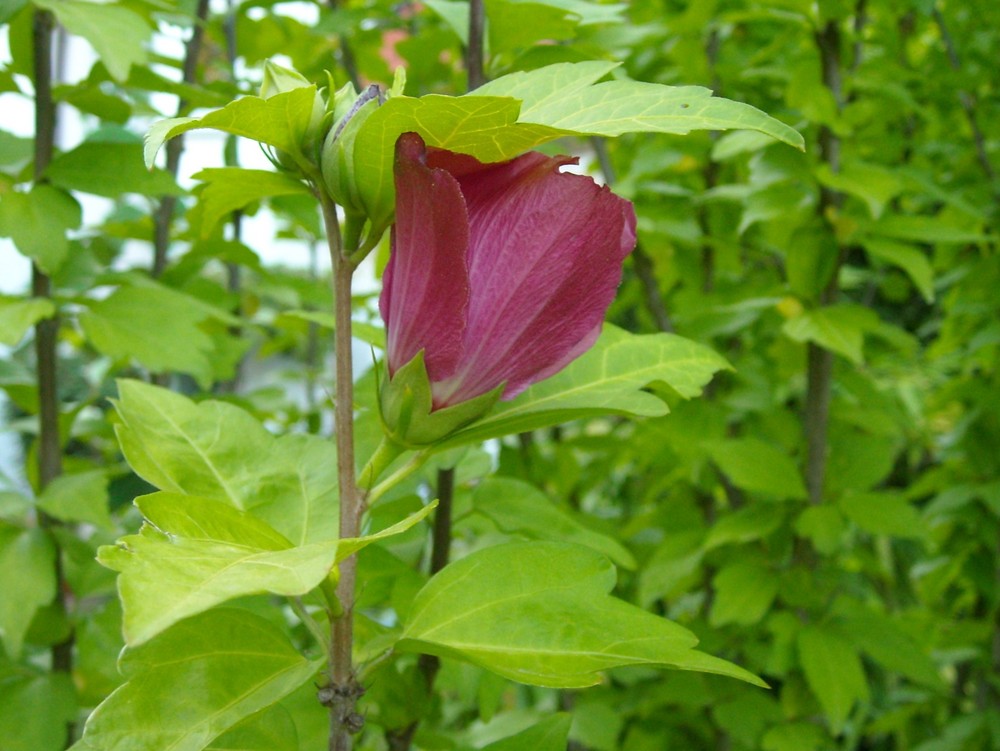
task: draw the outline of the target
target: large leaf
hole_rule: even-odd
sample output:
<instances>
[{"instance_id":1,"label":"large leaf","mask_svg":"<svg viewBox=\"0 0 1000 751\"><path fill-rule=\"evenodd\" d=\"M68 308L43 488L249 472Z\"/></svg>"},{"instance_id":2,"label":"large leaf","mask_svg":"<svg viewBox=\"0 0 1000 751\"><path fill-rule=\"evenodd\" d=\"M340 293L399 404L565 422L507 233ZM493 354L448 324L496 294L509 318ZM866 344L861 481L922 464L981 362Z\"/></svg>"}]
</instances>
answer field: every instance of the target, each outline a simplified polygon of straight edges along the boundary
<instances>
[{"instance_id":1,"label":"large leaf","mask_svg":"<svg viewBox=\"0 0 1000 751\"><path fill-rule=\"evenodd\" d=\"M300 435L274 437L251 415L230 404L208 400L199 404L168 390L125 379L118 384L120 397L115 404L122 421L115 429L126 459L138 474L159 489L221 501L241 510L251 511L296 545L336 539L338 526L336 465L333 444L314 436Z\"/></svg>"},{"instance_id":2,"label":"large leaf","mask_svg":"<svg viewBox=\"0 0 1000 751\"><path fill-rule=\"evenodd\" d=\"M561 63L533 71L513 73L493 81L476 90L475 95L511 96L523 101L518 123L541 125L563 133L616 136L631 132L649 132L685 134L695 130L755 130L801 149L804 144L802 136L792 128L749 105L713 96L710 89L693 86L676 87L620 79L593 84L618 64L602 62Z\"/></svg>"},{"instance_id":3,"label":"large leaf","mask_svg":"<svg viewBox=\"0 0 1000 751\"><path fill-rule=\"evenodd\" d=\"M313 677L321 663L303 658L275 625L247 611L218 608L178 624L152 642L125 652L119 665L129 681L109 696L88 718L82 740L72 748L79 751L202 751L212 740L255 713L274 704Z\"/></svg>"},{"instance_id":4,"label":"large leaf","mask_svg":"<svg viewBox=\"0 0 1000 751\"><path fill-rule=\"evenodd\" d=\"M486 478L477 486L473 494L473 506L480 513L491 519L503 532L523 534L533 539L569 542L589 547L607 556L618 565L632 570L637 566L634 556L615 539L589 528L576 519L569 511L556 505L541 491L532 485L514 478Z\"/></svg>"},{"instance_id":5,"label":"large leaf","mask_svg":"<svg viewBox=\"0 0 1000 751\"><path fill-rule=\"evenodd\" d=\"M630 132L687 133L695 129L755 129L802 149L803 139L795 130L748 105L712 97L711 90L699 87L675 87L624 80L595 83L619 64L595 61L578 63L561 63L501 77L460 98L432 95L419 98L393 97L373 113L357 133L354 148L355 175L364 206L392 206L394 143L403 132L417 131L429 145L472 155L484 162L503 161L559 137L575 134L615 136ZM376 225L386 217L372 217Z\"/></svg>"},{"instance_id":6,"label":"large leaf","mask_svg":"<svg viewBox=\"0 0 1000 751\"><path fill-rule=\"evenodd\" d=\"M514 400L500 403L490 415L458 433L442 445L448 447L557 424L579 418L610 414L637 416L661 416L670 411L662 400L643 389L653 383L666 384L684 398L697 396L716 371L730 368L723 358L707 347L671 334L634 335L607 324L603 333L593 348L558 374L531 387Z\"/></svg>"},{"instance_id":7,"label":"large leaf","mask_svg":"<svg viewBox=\"0 0 1000 751\"><path fill-rule=\"evenodd\" d=\"M289 596L304 595L322 582L334 564L337 541L295 547L263 522L222 502L171 493L158 493L135 501L152 526L146 524L139 534L123 537L118 546L101 547L98 561L120 573L118 587L124 610L124 633L128 645L140 645L179 620L239 596L266 592Z\"/></svg>"},{"instance_id":8,"label":"large leaf","mask_svg":"<svg viewBox=\"0 0 1000 751\"><path fill-rule=\"evenodd\" d=\"M483 549L444 568L416 595L396 648L461 659L521 683L554 687L584 687L600 682L600 671L633 664L710 672L735 677L763 686L757 677L736 666L693 649L698 639L680 626L608 595L617 580L614 568L602 555L581 546L552 542L516 542Z\"/></svg>"},{"instance_id":9,"label":"large leaf","mask_svg":"<svg viewBox=\"0 0 1000 751\"><path fill-rule=\"evenodd\" d=\"M391 527L366 537L320 542L295 546L266 523L223 502L174 493L162 492L137 499L136 504L149 522L137 534L122 538L117 546L104 546L99 550L98 561L119 572L118 587L124 610L124 635L129 646L141 644L182 619L243 595L270 593L287 596L302 596L318 586L331 572L333 564L374 541L405 531L429 514L432 504Z\"/></svg>"}]
</instances>

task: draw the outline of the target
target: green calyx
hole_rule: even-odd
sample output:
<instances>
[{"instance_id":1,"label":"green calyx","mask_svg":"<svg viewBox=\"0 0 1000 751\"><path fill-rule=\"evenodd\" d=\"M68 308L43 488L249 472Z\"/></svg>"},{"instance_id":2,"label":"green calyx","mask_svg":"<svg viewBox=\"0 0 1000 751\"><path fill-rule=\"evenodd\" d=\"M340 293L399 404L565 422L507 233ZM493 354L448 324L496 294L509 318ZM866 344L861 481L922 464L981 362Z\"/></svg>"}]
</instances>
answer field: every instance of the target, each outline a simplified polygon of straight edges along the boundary
<instances>
[{"instance_id":1,"label":"green calyx","mask_svg":"<svg viewBox=\"0 0 1000 751\"><path fill-rule=\"evenodd\" d=\"M380 396L380 406L382 421L387 437L392 441L407 448L421 448L440 442L456 432L488 414L503 392L504 384L491 391L461 403L434 410L430 383L424 362L424 354L422 350L411 360L398 370L393 377L382 385Z\"/></svg>"},{"instance_id":2,"label":"green calyx","mask_svg":"<svg viewBox=\"0 0 1000 751\"><path fill-rule=\"evenodd\" d=\"M304 128L301 139L301 151L311 163L318 163L320 144L328 125L327 103L322 93L317 89L308 123ZM297 72L267 60L260 92L261 98L265 99L300 88L315 88L314 84ZM297 166L290 154L278 151L276 155L278 163L283 167L294 170Z\"/></svg>"}]
</instances>

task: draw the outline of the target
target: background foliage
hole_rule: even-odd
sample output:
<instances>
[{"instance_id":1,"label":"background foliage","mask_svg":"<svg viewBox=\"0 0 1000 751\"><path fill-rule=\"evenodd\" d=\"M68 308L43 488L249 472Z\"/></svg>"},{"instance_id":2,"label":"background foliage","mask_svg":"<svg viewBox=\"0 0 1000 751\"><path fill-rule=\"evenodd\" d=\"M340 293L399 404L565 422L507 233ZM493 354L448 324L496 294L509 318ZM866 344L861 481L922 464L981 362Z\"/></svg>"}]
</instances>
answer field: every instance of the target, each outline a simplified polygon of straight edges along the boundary
<instances>
[{"instance_id":1,"label":"background foliage","mask_svg":"<svg viewBox=\"0 0 1000 751\"><path fill-rule=\"evenodd\" d=\"M703 86L762 108L806 135L805 154L747 132L557 142L637 204L641 238L609 320L632 332L674 331L722 353L731 365L695 400L662 387L672 414L638 421L586 419L457 453L454 558L502 541L559 537L597 548L618 565L617 595L694 630L705 649L765 678L772 690L701 674L617 668L595 689L526 688L467 665L445 659L430 697L416 655L401 655L370 676L364 748L398 748L414 720L419 748L564 748L599 751L900 749L962 751L1000 748L1000 375L1000 256L997 252L1000 7L990 0L933 0L631 2L488 0L487 77L562 61L619 60L634 80ZM8 102L46 98L34 52L33 19L49 10L69 41L94 52L89 69L58 70L51 93L61 119L81 118L84 135L47 154L5 113L0 134L0 233L36 265L32 287L0 297L0 376L7 429L18 436L24 470L2 480L0 519L0 748L9 751L59 750L96 705L138 668L169 671L170 643L156 641L116 667L123 627L113 572L95 562L96 548L138 528L133 498L152 489L126 466L115 437L114 378L134 377L240 406L276 432L329 434L329 288L322 269L263 264L260 256L280 237L314 253L322 231L314 204L291 187L277 198L219 196L206 169L195 188L178 169L183 140L170 142L160 169L143 169L141 137L153 119L221 105L256 88L265 58L285 59L314 82L390 82L396 65L406 65L408 94L462 92L466 4L459 2L246 3L14 0L0 9L11 51L0 70L0 113ZM407 609L425 580L428 527L421 523L399 538L371 544L361 555L361 603L369 614ZM326 728L311 722L312 690L198 748L321 748ZM391 524L434 494L435 466L373 513ZM232 612L216 609L171 639L240 638L226 627ZM315 669L284 640L271 657L290 672ZM189 170L234 166L246 153L221 140L212 161ZM292 467L310 438L267 453ZM377 323L372 298L356 299L359 321ZM271 217L267 233L244 231L250 214ZM288 632L288 624L256 615L261 633ZM146 724L158 708L118 721ZM47 362L45 342L54 336L58 362ZM251 597L236 606L261 612Z\"/></svg>"}]
</instances>

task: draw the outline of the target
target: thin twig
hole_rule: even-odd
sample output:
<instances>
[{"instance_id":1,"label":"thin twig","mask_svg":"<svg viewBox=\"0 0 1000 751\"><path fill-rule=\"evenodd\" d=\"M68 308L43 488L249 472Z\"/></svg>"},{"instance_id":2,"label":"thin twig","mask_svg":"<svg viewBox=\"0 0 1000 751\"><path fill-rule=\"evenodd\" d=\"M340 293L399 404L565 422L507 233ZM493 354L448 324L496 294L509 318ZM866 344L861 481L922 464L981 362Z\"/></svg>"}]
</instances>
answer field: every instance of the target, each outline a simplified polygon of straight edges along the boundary
<instances>
[{"instance_id":1,"label":"thin twig","mask_svg":"<svg viewBox=\"0 0 1000 751\"><path fill-rule=\"evenodd\" d=\"M485 13L483 0L469 0L469 18L468 41L465 60L468 79L468 90L471 91L483 85L486 81L484 69L484 43Z\"/></svg>"},{"instance_id":2,"label":"thin twig","mask_svg":"<svg viewBox=\"0 0 1000 751\"><path fill-rule=\"evenodd\" d=\"M827 457L828 426L834 356L830 350L811 342L807 346L807 385L804 410L804 428L806 435L806 484L811 504L822 503ZM839 110L842 104L840 32L837 22L830 20L816 36L816 42L819 49L824 83L833 96ZM833 173L840 172L840 139L827 125L820 127L819 140L821 157ZM833 304L839 292L839 269L844 259L845 249L839 247L837 260L818 302L822 305ZM824 220L843 203L843 195L823 185L817 210Z\"/></svg>"},{"instance_id":3,"label":"thin twig","mask_svg":"<svg viewBox=\"0 0 1000 751\"><path fill-rule=\"evenodd\" d=\"M154 278L160 278L166 267L174 212L177 204L177 196L161 196L159 205L154 216L154 257L151 273ZM182 83L190 85L195 82L204 34L204 28L209 8L209 0L198 0L191 37L187 42L182 68ZM184 135L178 135L166 144L166 171L176 179L179 169L180 161L184 146ZM175 116L183 116L187 110L188 102L184 97L179 97Z\"/></svg>"},{"instance_id":4,"label":"thin twig","mask_svg":"<svg viewBox=\"0 0 1000 751\"><path fill-rule=\"evenodd\" d=\"M665 332L674 332L674 327L665 306L656 277L653 261L638 241L631 255L633 269L643 288L645 304L658 329ZM605 184L612 186L616 180L616 174L604 139L595 136L590 139L592 147L601 169Z\"/></svg>"},{"instance_id":5,"label":"thin twig","mask_svg":"<svg viewBox=\"0 0 1000 751\"><path fill-rule=\"evenodd\" d=\"M57 362L57 346L60 323L58 316L39 321L35 326L34 340L38 383L39 429L37 453L39 490L43 489L62 474L62 450L60 436ZM49 11L36 10L33 19L35 111L34 167L33 176L36 185L46 181L44 174L54 155L57 114L53 97L52 40L55 23ZM66 638L51 647L51 665L54 672L68 674L72 672L75 633L71 630ZM56 600L61 610L68 614L71 594L63 572L61 550L54 559L57 590ZM51 278L32 263L32 293L35 299L52 299ZM64 747L69 748L74 741L75 723L69 720L65 727ZM40 512L40 523L47 528L58 526L58 521Z\"/></svg>"},{"instance_id":6,"label":"thin twig","mask_svg":"<svg viewBox=\"0 0 1000 751\"><path fill-rule=\"evenodd\" d=\"M958 94L960 103L965 114L972 133L978 161L986 176L994 186L994 194L1000 194L1000 188L996 184L996 173L989 158L986 146L986 140L976 116L977 104L975 94L961 89ZM941 35L950 64L953 70L957 71L961 70L961 63L956 46L940 10L935 6L932 11L932 15Z\"/></svg>"}]
</instances>

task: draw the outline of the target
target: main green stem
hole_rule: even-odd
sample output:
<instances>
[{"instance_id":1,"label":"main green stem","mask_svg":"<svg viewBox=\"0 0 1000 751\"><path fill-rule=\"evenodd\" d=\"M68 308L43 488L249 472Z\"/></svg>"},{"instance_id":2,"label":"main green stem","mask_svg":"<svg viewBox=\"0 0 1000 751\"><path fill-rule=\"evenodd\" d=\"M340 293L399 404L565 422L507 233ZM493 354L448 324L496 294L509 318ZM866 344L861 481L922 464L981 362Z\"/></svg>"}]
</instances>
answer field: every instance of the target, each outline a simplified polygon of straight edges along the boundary
<instances>
[{"instance_id":1,"label":"main green stem","mask_svg":"<svg viewBox=\"0 0 1000 751\"><path fill-rule=\"evenodd\" d=\"M335 362L336 374L335 397L335 423L339 494L339 535L341 539L359 536L363 499L356 482L354 453L352 331L351 322L351 293L354 264L344 255L335 204L324 195L321 200L334 277L335 313ZM329 751L349 751L352 747L352 733L359 729L360 717L354 709L361 690L355 679L352 658L353 636L353 608L356 574L356 557L352 555L340 563L336 594L341 607L339 613L331 615L329 681L335 697L330 703Z\"/></svg>"}]
</instances>

